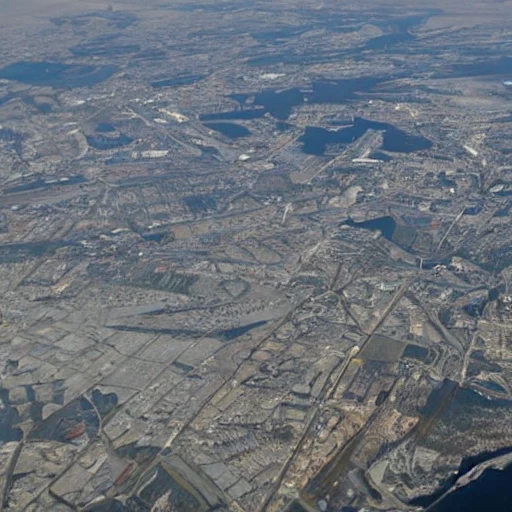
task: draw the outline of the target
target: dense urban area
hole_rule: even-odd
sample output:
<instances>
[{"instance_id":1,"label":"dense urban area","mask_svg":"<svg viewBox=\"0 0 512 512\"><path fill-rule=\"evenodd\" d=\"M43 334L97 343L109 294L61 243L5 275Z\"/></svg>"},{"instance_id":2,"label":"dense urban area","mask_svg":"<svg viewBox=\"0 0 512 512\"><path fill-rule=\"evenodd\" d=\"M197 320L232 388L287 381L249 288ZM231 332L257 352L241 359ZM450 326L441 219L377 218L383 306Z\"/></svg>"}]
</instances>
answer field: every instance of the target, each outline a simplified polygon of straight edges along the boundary
<instances>
[{"instance_id":1,"label":"dense urban area","mask_svg":"<svg viewBox=\"0 0 512 512\"><path fill-rule=\"evenodd\" d=\"M456 511L455 503L492 476L496 496L508 492L512 459L512 137L512 2L498 1L440 4L295 0L99 2L26 0L0 3L0 457L0 511L197 512Z\"/></svg>"}]
</instances>

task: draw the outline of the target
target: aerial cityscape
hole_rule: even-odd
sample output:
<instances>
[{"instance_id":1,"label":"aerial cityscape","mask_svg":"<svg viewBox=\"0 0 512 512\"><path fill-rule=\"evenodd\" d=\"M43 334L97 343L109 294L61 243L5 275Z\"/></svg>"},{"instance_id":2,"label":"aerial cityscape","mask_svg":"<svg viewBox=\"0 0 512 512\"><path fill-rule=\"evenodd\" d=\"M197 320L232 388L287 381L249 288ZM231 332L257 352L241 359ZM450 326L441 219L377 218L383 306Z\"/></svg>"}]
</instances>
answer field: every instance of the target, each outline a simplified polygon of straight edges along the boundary
<instances>
[{"instance_id":1,"label":"aerial cityscape","mask_svg":"<svg viewBox=\"0 0 512 512\"><path fill-rule=\"evenodd\" d=\"M54 512L244 512L511 511L512 453L512 1L490 0L414 2L314 0L115 0L109 3L84 0L0 1L0 511Z\"/></svg>"}]
</instances>

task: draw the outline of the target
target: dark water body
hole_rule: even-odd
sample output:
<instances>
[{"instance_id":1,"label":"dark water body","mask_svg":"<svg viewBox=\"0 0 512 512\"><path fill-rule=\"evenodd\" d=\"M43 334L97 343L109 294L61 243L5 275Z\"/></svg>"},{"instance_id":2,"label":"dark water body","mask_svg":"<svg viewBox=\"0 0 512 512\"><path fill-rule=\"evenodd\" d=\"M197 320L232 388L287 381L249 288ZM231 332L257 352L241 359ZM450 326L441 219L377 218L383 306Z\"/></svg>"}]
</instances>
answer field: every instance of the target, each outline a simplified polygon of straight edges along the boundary
<instances>
[{"instance_id":1,"label":"dark water body","mask_svg":"<svg viewBox=\"0 0 512 512\"><path fill-rule=\"evenodd\" d=\"M112 65L100 65L96 66L92 65L67 64L47 62L40 62L20 61L0 69L0 78L37 86L46 86L60 88L72 88L90 86L103 82L108 79L117 71L117 67Z\"/></svg>"},{"instance_id":2,"label":"dark water body","mask_svg":"<svg viewBox=\"0 0 512 512\"><path fill-rule=\"evenodd\" d=\"M243 126L234 123L220 122L214 122L212 123L205 123L205 127L206 126L211 129L219 132L231 139L235 139L247 136L251 134L250 130Z\"/></svg>"},{"instance_id":3,"label":"dark water body","mask_svg":"<svg viewBox=\"0 0 512 512\"><path fill-rule=\"evenodd\" d=\"M28 105L29 105L37 109L40 113L45 114L49 113L53 111L53 108L51 104L43 102L36 102L34 98L28 94L22 94L21 97L22 101Z\"/></svg>"},{"instance_id":4,"label":"dark water body","mask_svg":"<svg viewBox=\"0 0 512 512\"><path fill-rule=\"evenodd\" d=\"M134 140L126 135L121 134L117 137L109 137L102 135L92 135L86 137L88 145L92 147L99 150L108 150L117 148L125 146L131 143Z\"/></svg>"},{"instance_id":5,"label":"dark water body","mask_svg":"<svg viewBox=\"0 0 512 512\"><path fill-rule=\"evenodd\" d=\"M512 465L508 465L503 471L494 469L489 469L485 470L480 478L468 485L448 495L437 504L428 509L429 512L510 512L512 500Z\"/></svg>"},{"instance_id":6,"label":"dark water body","mask_svg":"<svg viewBox=\"0 0 512 512\"><path fill-rule=\"evenodd\" d=\"M113 132L116 130L115 126L109 123L108 123L103 122L98 124L95 128L95 132L100 133L104 133Z\"/></svg>"},{"instance_id":7,"label":"dark water body","mask_svg":"<svg viewBox=\"0 0 512 512\"><path fill-rule=\"evenodd\" d=\"M512 489L510 485L512 474L512 467L508 466L503 472L492 469L486 470L482 476L467 486L458 490L436 503L455 483L458 479L480 464L506 454L512 453L512 447L505 447L498 450L464 458L457 473L446 480L438 490L430 495L417 498L411 501L410 505L425 507L428 512L496 511L511 512L510 504L512 500ZM462 431L466 428L471 428L471 417L490 415L502 409L510 409L512 400L489 398L469 388L458 388L442 416L438 421L442 423L442 431L453 432ZM423 412L428 414L435 410L436 403L442 399L444 385L432 393ZM502 497L506 497L506 502L502 501ZM508 505L502 509L504 503Z\"/></svg>"},{"instance_id":8,"label":"dark water body","mask_svg":"<svg viewBox=\"0 0 512 512\"><path fill-rule=\"evenodd\" d=\"M16 97L17 97L17 94L13 93L9 93L5 95L0 97L0 106L4 105L5 104Z\"/></svg>"},{"instance_id":9,"label":"dark water body","mask_svg":"<svg viewBox=\"0 0 512 512\"><path fill-rule=\"evenodd\" d=\"M200 115L200 121L212 121L247 120L261 118L266 114L266 110L260 108L258 109L236 110L234 111L220 112L205 114Z\"/></svg>"},{"instance_id":10,"label":"dark water body","mask_svg":"<svg viewBox=\"0 0 512 512\"><path fill-rule=\"evenodd\" d=\"M468 215L472 216L477 215L482 211L483 206L482 204L478 204L476 205L470 206L465 208L464 213L464 215Z\"/></svg>"},{"instance_id":11,"label":"dark water body","mask_svg":"<svg viewBox=\"0 0 512 512\"><path fill-rule=\"evenodd\" d=\"M325 80L314 82L309 89L294 88L283 90L269 89L259 92L254 95L254 106L263 107L264 113L268 113L277 119L284 121L288 119L294 107L302 105L306 102L314 104L343 104L353 99L357 98L357 94L368 92L372 90L377 84L381 83L384 79L372 77L363 77L355 79ZM243 105L252 94L251 93L230 96ZM265 114L258 114L258 116Z\"/></svg>"},{"instance_id":12,"label":"dark water body","mask_svg":"<svg viewBox=\"0 0 512 512\"><path fill-rule=\"evenodd\" d=\"M490 391L495 392L502 393L506 394L507 392L502 386L493 381L476 381L475 383L479 386L480 386Z\"/></svg>"},{"instance_id":13,"label":"dark water body","mask_svg":"<svg viewBox=\"0 0 512 512\"><path fill-rule=\"evenodd\" d=\"M23 433L21 429L16 427L20 420L19 413L15 407L12 407L9 397L9 391L6 389L0 388L0 405L2 406L0 409L0 444L1 444L13 441L20 441L23 437Z\"/></svg>"},{"instance_id":14,"label":"dark water body","mask_svg":"<svg viewBox=\"0 0 512 512\"><path fill-rule=\"evenodd\" d=\"M203 196L190 196L183 198L183 200L187 207L194 213L202 213L217 209L217 203L214 197L207 195Z\"/></svg>"},{"instance_id":15,"label":"dark water body","mask_svg":"<svg viewBox=\"0 0 512 512\"><path fill-rule=\"evenodd\" d=\"M483 352L478 350L479 351L475 351L471 354L470 363L468 366L468 376L471 377L478 375L482 372L497 373L501 373L502 371L501 367L497 363L487 360Z\"/></svg>"},{"instance_id":16,"label":"dark water body","mask_svg":"<svg viewBox=\"0 0 512 512\"><path fill-rule=\"evenodd\" d=\"M258 93L255 95L254 104L260 106L264 107L265 111L274 117L281 120L286 120L292 112L293 107L303 104L306 94L297 88L281 91L269 90Z\"/></svg>"},{"instance_id":17,"label":"dark water body","mask_svg":"<svg viewBox=\"0 0 512 512\"><path fill-rule=\"evenodd\" d=\"M499 299L500 295L500 294L505 292L506 288L504 285L500 285L500 286L488 289L488 301L493 302Z\"/></svg>"},{"instance_id":18,"label":"dark water body","mask_svg":"<svg viewBox=\"0 0 512 512\"><path fill-rule=\"evenodd\" d=\"M384 131L384 139L381 149L392 152L407 153L432 148L432 143L424 137L409 134L389 124L372 121L361 118L355 118L352 126L335 130L329 130L317 127L307 127L303 136L299 139L303 144L303 150L306 154L321 155L325 153L328 145L337 144L349 144L360 138L369 129Z\"/></svg>"},{"instance_id":19,"label":"dark water body","mask_svg":"<svg viewBox=\"0 0 512 512\"><path fill-rule=\"evenodd\" d=\"M153 88L172 87L176 87L190 85L195 83L205 78L207 75L199 74L194 75L186 75L165 79L154 81L150 83Z\"/></svg>"},{"instance_id":20,"label":"dark water body","mask_svg":"<svg viewBox=\"0 0 512 512\"><path fill-rule=\"evenodd\" d=\"M35 392L32 386L30 385L26 385L22 387L24 387L27 397L27 401L33 402L34 400L35 402Z\"/></svg>"},{"instance_id":21,"label":"dark water body","mask_svg":"<svg viewBox=\"0 0 512 512\"><path fill-rule=\"evenodd\" d=\"M494 120L490 122L495 123L512 123L512 116L506 116L504 117L498 117L498 119L494 119ZM0 100L1 102L1 98Z\"/></svg>"},{"instance_id":22,"label":"dark water body","mask_svg":"<svg viewBox=\"0 0 512 512\"><path fill-rule=\"evenodd\" d=\"M495 212L494 217L507 217L509 214L512 207L512 203L508 203L504 208L500 209Z\"/></svg>"},{"instance_id":23,"label":"dark water body","mask_svg":"<svg viewBox=\"0 0 512 512\"><path fill-rule=\"evenodd\" d=\"M449 72L441 72L434 76L434 78L474 77L492 76L494 75L509 76L512 69L512 57L506 57L504 56L497 59L492 59L479 60L472 63L455 65Z\"/></svg>"},{"instance_id":24,"label":"dark water body","mask_svg":"<svg viewBox=\"0 0 512 512\"><path fill-rule=\"evenodd\" d=\"M493 452L485 452L473 457L468 457L463 460L457 474L447 480L440 489L431 495L417 498L411 501L410 505L424 507L429 512L511 512L510 504L512 500L512 488L510 484L512 477L512 465L508 465L503 471L490 468L484 471L480 477L469 484L441 498L454 485L457 480L479 464L512 452L512 448L507 447Z\"/></svg>"},{"instance_id":25,"label":"dark water body","mask_svg":"<svg viewBox=\"0 0 512 512\"><path fill-rule=\"evenodd\" d=\"M92 393L92 400L101 418L103 418L107 415L117 406L119 401L118 397L116 393L102 393L100 390L96 389Z\"/></svg>"},{"instance_id":26,"label":"dark water body","mask_svg":"<svg viewBox=\"0 0 512 512\"><path fill-rule=\"evenodd\" d=\"M370 230L371 231L375 231L379 230L385 238L391 241L396 227L396 223L392 216L386 216L378 218L369 220L368 221L356 222L349 218L344 224L352 227Z\"/></svg>"},{"instance_id":27,"label":"dark water body","mask_svg":"<svg viewBox=\"0 0 512 512\"><path fill-rule=\"evenodd\" d=\"M494 193L495 196L502 197L508 197L512 196L512 190L505 190L507 189Z\"/></svg>"},{"instance_id":28,"label":"dark water body","mask_svg":"<svg viewBox=\"0 0 512 512\"><path fill-rule=\"evenodd\" d=\"M427 348L412 344L408 344L405 349L403 353L403 357L415 359L421 361L425 360L429 354L429 350Z\"/></svg>"},{"instance_id":29,"label":"dark water body","mask_svg":"<svg viewBox=\"0 0 512 512\"><path fill-rule=\"evenodd\" d=\"M416 37L410 30L425 23L432 16L440 11L426 10L422 14L400 18L390 18L389 13L382 13L381 17L370 22L387 33L368 40L363 46L342 51L319 50L318 48L295 51L289 48L281 53L261 54L256 56L247 54L248 64L254 66L265 66L282 63L287 64L308 64L334 62L349 58L364 57L364 51L385 51L389 53L402 53L415 43ZM271 45L276 46L311 29L321 29L336 33L345 32L350 32L357 29L357 25L369 21L361 16L359 19L351 20L347 25L347 19L330 11L326 16L325 11L307 11L305 15L312 23L302 27L293 27L251 35L267 46Z\"/></svg>"},{"instance_id":30,"label":"dark water body","mask_svg":"<svg viewBox=\"0 0 512 512\"><path fill-rule=\"evenodd\" d=\"M392 157L385 153L378 151L370 153L369 158L372 159L380 160L384 162L388 162L392 160Z\"/></svg>"},{"instance_id":31,"label":"dark water body","mask_svg":"<svg viewBox=\"0 0 512 512\"><path fill-rule=\"evenodd\" d=\"M166 237L167 233L149 233L145 234L142 234L142 237L147 241L153 241L159 243L161 243L164 238Z\"/></svg>"}]
</instances>

